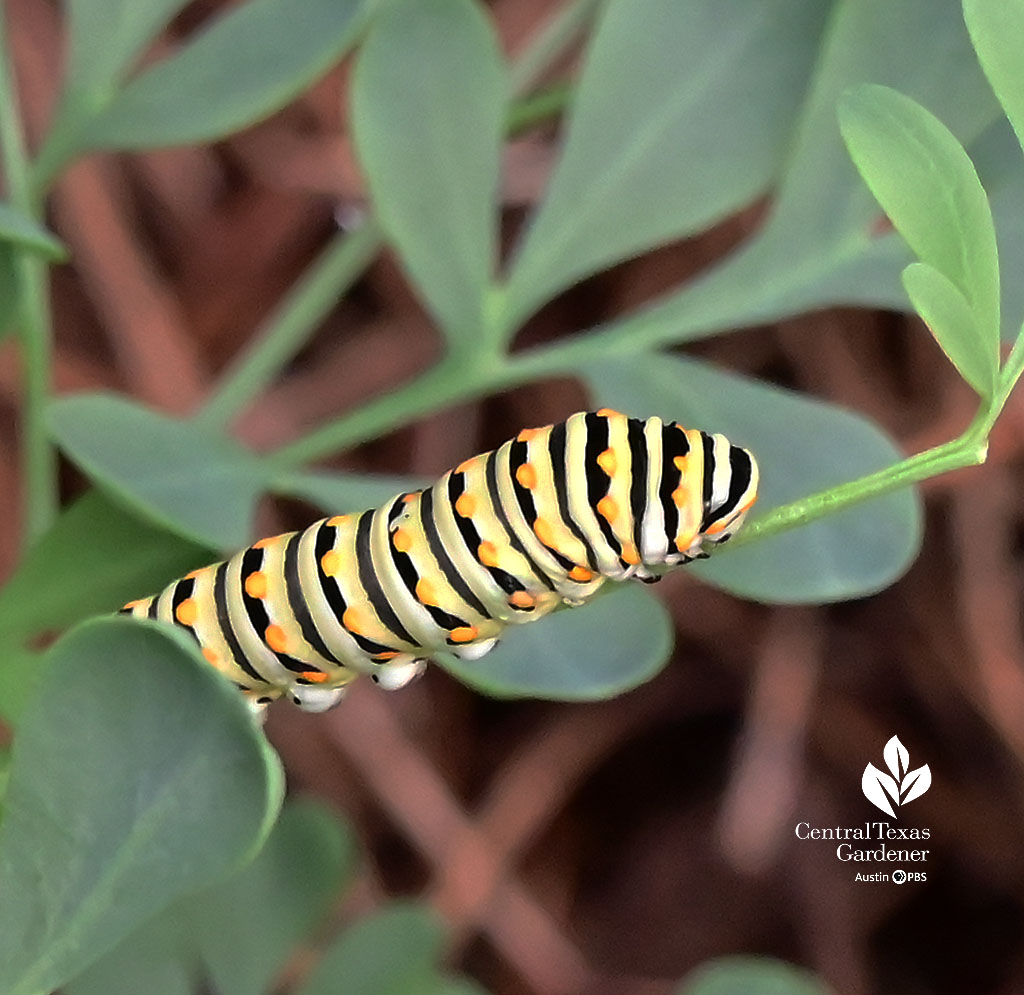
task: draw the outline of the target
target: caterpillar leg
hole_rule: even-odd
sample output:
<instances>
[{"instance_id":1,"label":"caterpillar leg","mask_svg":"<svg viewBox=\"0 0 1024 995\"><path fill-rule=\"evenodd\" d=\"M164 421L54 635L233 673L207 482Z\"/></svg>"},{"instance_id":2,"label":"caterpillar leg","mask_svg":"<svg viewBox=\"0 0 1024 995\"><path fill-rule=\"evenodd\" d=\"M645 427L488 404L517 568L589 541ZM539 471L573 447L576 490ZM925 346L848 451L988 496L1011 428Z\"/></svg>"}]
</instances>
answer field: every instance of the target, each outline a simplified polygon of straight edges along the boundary
<instances>
[{"instance_id":1,"label":"caterpillar leg","mask_svg":"<svg viewBox=\"0 0 1024 995\"><path fill-rule=\"evenodd\" d=\"M478 660L488 653L498 644L499 640L497 637L487 639L479 640L475 642L456 647L451 648L451 652L461 660L472 661Z\"/></svg>"},{"instance_id":2,"label":"caterpillar leg","mask_svg":"<svg viewBox=\"0 0 1024 995\"><path fill-rule=\"evenodd\" d=\"M387 690L395 690L404 687L422 675L426 668L427 660L423 658L406 658L392 660L378 666L371 675L371 679L381 687Z\"/></svg>"},{"instance_id":3,"label":"caterpillar leg","mask_svg":"<svg viewBox=\"0 0 1024 995\"><path fill-rule=\"evenodd\" d=\"M302 684L293 684L288 690L288 694L293 702L305 711L310 712L323 712L335 707L343 698L347 690L347 685L343 685L332 687Z\"/></svg>"}]
</instances>

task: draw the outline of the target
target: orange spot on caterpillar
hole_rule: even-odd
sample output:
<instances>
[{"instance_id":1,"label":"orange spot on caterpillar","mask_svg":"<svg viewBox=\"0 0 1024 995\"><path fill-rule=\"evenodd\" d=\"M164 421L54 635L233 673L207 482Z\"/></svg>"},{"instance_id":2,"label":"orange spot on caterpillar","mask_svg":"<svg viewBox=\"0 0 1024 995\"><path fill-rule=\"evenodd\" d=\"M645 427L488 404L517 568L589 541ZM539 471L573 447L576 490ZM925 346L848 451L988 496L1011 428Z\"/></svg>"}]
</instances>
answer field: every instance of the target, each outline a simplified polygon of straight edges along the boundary
<instances>
[{"instance_id":1,"label":"orange spot on caterpillar","mask_svg":"<svg viewBox=\"0 0 1024 995\"><path fill-rule=\"evenodd\" d=\"M480 561L485 567L496 567L498 564L498 551L495 545L488 541L482 541L478 547L477 554Z\"/></svg>"},{"instance_id":2,"label":"orange spot on caterpillar","mask_svg":"<svg viewBox=\"0 0 1024 995\"><path fill-rule=\"evenodd\" d=\"M283 538L284 533L270 537L264 538L253 544L252 549L261 550L266 548Z\"/></svg>"},{"instance_id":3,"label":"orange spot on caterpillar","mask_svg":"<svg viewBox=\"0 0 1024 995\"><path fill-rule=\"evenodd\" d=\"M597 510L600 515L610 522L614 521L617 516L619 511L617 503L614 499L606 495L597 503Z\"/></svg>"},{"instance_id":4,"label":"orange spot on caterpillar","mask_svg":"<svg viewBox=\"0 0 1024 995\"><path fill-rule=\"evenodd\" d=\"M337 528L346 524L350 519L350 515L341 515L339 516L334 516L328 519L326 524L331 527Z\"/></svg>"},{"instance_id":5,"label":"orange spot on caterpillar","mask_svg":"<svg viewBox=\"0 0 1024 995\"><path fill-rule=\"evenodd\" d=\"M636 546L630 543L623 546L621 557L623 561L630 565L639 565L641 561Z\"/></svg>"},{"instance_id":6,"label":"orange spot on caterpillar","mask_svg":"<svg viewBox=\"0 0 1024 995\"><path fill-rule=\"evenodd\" d=\"M130 601L122 606L122 611L134 611L138 607L144 603L140 598L136 600Z\"/></svg>"},{"instance_id":7,"label":"orange spot on caterpillar","mask_svg":"<svg viewBox=\"0 0 1024 995\"><path fill-rule=\"evenodd\" d=\"M344 612L342 618L342 624L347 630L353 633L360 634L360 616L357 610L349 606Z\"/></svg>"},{"instance_id":8,"label":"orange spot on caterpillar","mask_svg":"<svg viewBox=\"0 0 1024 995\"><path fill-rule=\"evenodd\" d=\"M725 530L727 523L723 520L714 523L705 530L705 535L715 535Z\"/></svg>"},{"instance_id":9,"label":"orange spot on caterpillar","mask_svg":"<svg viewBox=\"0 0 1024 995\"><path fill-rule=\"evenodd\" d=\"M324 574L331 577L335 576L339 571L341 564L341 557L335 550L328 550L321 558L321 568Z\"/></svg>"},{"instance_id":10,"label":"orange spot on caterpillar","mask_svg":"<svg viewBox=\"0 0 1024 995\"><path fill-rule=\"evenodd\" d=\"M417 581L415 588L415 595L420 602L425 605L437 605L437 599L436 592L432 583L428 580L422 578Z\"/></svg>"},{"instance_id":11,"label":"orange spot on caterpillar","mask_svg":"<svg viewBox=\"0 0 1024 995\"><path fill-rule=\"evenodd\" d=\"M470 493L462 493L455 503L455 508L458 514L465 518L469 518L475 513L477 506L477 501Z\"/></svg>"},{"instance_id":12,"label":"orange spot on caterpillar","mask_svg":"<svg viewBox=\"0 0 1024 995\"><path fill-rule=\"evenodd\" d=\"M693 543L696 536L696 532L691 532L689 535L678 537L675 542L676 548L681 552L686 552Z\"/></svg>"},{"instance_id":13,"label":"orange spot on caterpillar","mask_svg":"<svg viewBox=\"0 0 1024 995\"><path fill-rule=\"evenodd\" d=\"M194 580L199 577L205 568L201 568L194 570L185 575L184 580Z\"/></svg>"},{"instance_id":14,"label":"orange spot on caterpillar","mask_svg":"<svg viewBox=\"0 0 1024 995\"><path fill-rule=\"evenodd\" d=\"M399 528L392 534L392 543L399 552L408 553L412 546L412 537L411 533L404 529Z\"/></svg>"},{"instance_id":15,"label":"orange spot on caterpillar","mask_svg":"<svg viewBox=\"0 0 1024 995\"><path fill-rule=\"evenodd\" d=\"M218 655L209 647L202 648L202 654L207 661L212 665L216 666L219 661Z\"/></svg>"},{"instance_id":16,"label":"orange spot on caterpillar","mask_svg":"<svg viewBox=\"0 0 1024 995\"><path fill-rule=\"evenodd\" d=\"M537 518L533 525L533 529L538 538L545 546L554 548L554 534L551 525L545 519Z\"/></svg>"},{"instance_id":17,"label":"orange spot on caterpillar","mask_svg":"<svg viewBox=\"0 0 1024 995\"><path fill-rule=\"evenodd\" d=\"M465 474L472 468L478 457L472 457L461 462L456 468L454 473L461 474Z\"/></svg>"},{"instance_id":18,"label":"orange spot on caterpillar","mask_svg":"<svg viewBox=\"0 0 1024 995\"><path fill-rule=\"evenodd\" d=\"M623 417L621 414L613 409L607 408L602 408L597 411L597 415L608 418L615 417Z\"/></svg>"},{"instance_id":19,"label":"orange spot on caterpillar","mask_svg":"<svg viewBox=\"0 0 1024 995\"><path fill-rule=\"evenodd\" d=\"M418 496L419 492L408 492L402 496L402 501L407 504L411 502Z\"/></svg>"},{"instance_id":20,"label":"orange spot on caterpillar","mask_svg":"<svg viewBox=\"0 0 1024 995\"><path fill-rule=\"evenodd\" d=\"M687 497L687 489L681 486L675 489L672 493L672 498L677 507L681 507L685 505Z\"/></svg>"},{"instance_id":21,"label":"orange spot on caterpillar","mask_svg":"<svg viewBox=\"0 0 1024 995\"><path fill-rule=\"evenodd\" d=\"M516 591L509 597L509 603L515 607L520 608L526 608L535 606L536 600L532 595L525 591Z\"/></svg>"},{"instance_id":22,"label":"orange spot on caterpillar","mask_svg":"<svg viewBox=\"0 0 1024 995\"><path fill-rule=\"evenodd\" d=\"M320 671L308 671L306 672L302 672L299 676L313 683L321 683L325 682L329 679L329 675Z\"/></svg>"},{"instance_id":23,"label":"orange spot on caterpillar","mask_svg":"<svg viewBox=\"0 0 1024 995\"><path fill-rule=\"evenodd\" d=\"M613 476L617 468L617 460L614 452L610 447L597 456L597 462L600 467L609 477Z\"/></svg>"},{"instance_id":24,"label":"orange spot on caterpillar","mask_svg":"<svg viewBox=\"0 0 1024 995\"><path fill-rule=\"evenodd\" d=\"M396 659L400 654L396 651L385 651L375 655L373 659L378 662L381 662Z\"/></svg>"},{"instance_id":25,"label":"orange spot on caterpillar","mask_svg":"<svg viewBox=\"0 0 1024 995\"><path fill-rule=\"evenodd\" d=\"M580 566L575 566L569 573L570 578L579 582L584 583L588 582L593 579L593 573L587 568Z\"/></svg>"},{"instance_id":26,"label":"orange spot on caterpillar","mask_svg":"<svg viewBox=\"0 0 1024 995\"><path fill-rule=\"evenodd\" d=\"M198 616L198 606L194 599L188 597L178 605L175 613L177 621L186 626L191 626L195 624Z\"/></svg>"},{"instance_id":27,"label":"orange spot on caterpillar","mask_svg":"<svg viewBox=\"0 0 1024 995\"><path fill-rule=\"evenodd\" d=\"M261 599L265 598L267 593L267 579L265 574L260 571L255 571L247 576L244 583L244 587L247 594L252 598Z\"/></svg>"},{"instance_id":28,"label":"orange spot on caterpillar","mask_svg":"<svg viewBox=\"0 0 1024 995\"><path fill-rule=\"evenodd\" d=\"M461 626L452 630L450 634L450 638L453 642L464 643L469 642L477 638L479 632L475 626Z\"/></svg>"},{"instance_id":29,"label":"orange spot on caterpillar","mask_svg":"<svg viewBox=\"0 0 1024 995\"><path fill-rule=\"evenodd\" d=\"M687 457L683 456L677 456L673 458L673 462L675 466L678 470L683 471L686 469Z\"/></svg>"},{"instance_id":30,"label":"orange spot on caterpillar","mask_svg":"<svg viewBox=\"0 0 1024 995\"><path fill-rule=\"evenodd\" d=\"M285 632L281 627L275 624L271 624L266 629L264 633L264 639L268 646L276 652L282 653L287 652L288 642Z\"/></svg>"},{"instance_id":31,"label":"orange spot on caterpillar","mask_svg":"<svg viewBox=\"0 0 1024 995\"><path fill-rule=\"evenodd\" d=\"M529 442L549 429L552 426L544 426L544 427L525 429L521 430L517 437L517 441L522 442Z\"/></svg>"},{"instance_id":32,"label":"orange spot on caterpillar","mask_svg":"<svg viewBox=\"0 0 1024 995\"><path fill-rule=\"evenodd\" d=\"M537 475L535 467L530 463L524 463L517 468L516 473L516 479L520 485L527 489L534 489L537 485Z\"/></svg>"}]
</instances>

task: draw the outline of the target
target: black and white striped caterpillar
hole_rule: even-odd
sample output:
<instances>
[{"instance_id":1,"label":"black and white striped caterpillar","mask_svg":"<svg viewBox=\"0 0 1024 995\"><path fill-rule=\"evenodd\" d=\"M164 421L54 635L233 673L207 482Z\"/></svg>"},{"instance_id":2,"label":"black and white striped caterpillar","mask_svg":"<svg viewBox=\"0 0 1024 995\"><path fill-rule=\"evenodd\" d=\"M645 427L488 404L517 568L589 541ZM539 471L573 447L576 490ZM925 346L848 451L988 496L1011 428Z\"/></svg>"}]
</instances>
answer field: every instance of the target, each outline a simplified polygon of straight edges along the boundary
<instances>
[{"instance_id":1,"label":"black and white striped caterpillar","mask_svg":"<svg viewBox=\"0 0 1024 995\"><path fill-rule=\"evenodd\" d=\"M121 612L178 624L193 634L207 660L234 681L257 709L286 693L303 709L321 712L337 703L352 678L364 672L386 688L400 687L419 674L432 654L448 649L464 659L478 659L495 645L506 626L538 619L563 603L578 604L591 597L606 579L654 581L664 569L704 556L735 533L757 496L758 468L753 456L727 439L652 418L640 421L603 408L595 413L576 413L562 423L523 431L496 450L468 459L424 491L400 494L377 509L323 519L303 530L262 540L224 562L204 567L167 586L159 595L129 603Z\"/></svg>"}]
</instances>

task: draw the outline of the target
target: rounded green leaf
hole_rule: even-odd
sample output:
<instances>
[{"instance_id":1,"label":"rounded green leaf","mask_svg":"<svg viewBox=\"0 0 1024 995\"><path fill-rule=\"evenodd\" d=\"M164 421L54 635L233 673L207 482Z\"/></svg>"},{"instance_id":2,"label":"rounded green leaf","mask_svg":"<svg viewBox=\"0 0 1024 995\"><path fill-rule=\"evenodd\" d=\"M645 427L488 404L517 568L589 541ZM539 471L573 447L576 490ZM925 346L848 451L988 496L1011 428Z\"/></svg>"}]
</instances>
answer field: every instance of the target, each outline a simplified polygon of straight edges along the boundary
<instances>
[{"instance_id":1,"label":"rounded green leaf","mask_svg":"<svg viewBox=\"0 0 1024 995\"><path fill-rule=\"evenodd\" d=\"M236 443L187 421L173 419L111 394L80 394L55 400L50 406L49 421L54 438L69 457L114 498L156 522L214 548L238 549L249 541L255 504L265 489L269 472L262 462Z\"/></svg>"},{"instance_id":2,"label":"rounded green leaf","mask_svg":"<svg viewBox=\"0 0 1024 995\"><path fill-rule=\"evenodd\" d=\"M272 982L301 942L307 941L347 882L355 857L353 837L345 824L318 802L302 799L286 803L264 847L252 862L230 878L183 899L124 938L118 946L63 989L70 995L175 995L192 995L195 989L190 979L206 978L219 995L251 995L272 990Z\"/></svg>"},{"instance_id":3,"label":"rounded green leaf","mask_svg":"<svg viewBox=\"0 0 1024 995\"><path fill-rule=\"evenodd\" d=\"M112 951L91 965L61 989L63 995L198 995L195 986L196 965L187 955L188 948L183 923L166 911L132 932Z\"/></svg>"},{"instance_id":4,"label":"rounded green leaf","mask_svg":"<svg viewBox=\"0 0 1024 995\"><path fill-rule=\"evenodd\" d=\"M306 941L339 896L353 873L357 849L351 830L323 805L307 798L286 805L264 848L253 862L229 880L183 902L175 913L189 923L206 975L219 995L244 995L271 990L273 981L299 944Z\"/></svg>"},{"instance_id":5,"label":"rounded green leaf","mask_svg":"<svg viewBox=\"0 0 1024 995\"><path fill-rule=\"evenodd\" d=\"M586 364L582 371L596 405L609 405L639 418L654 415L695 428L721 433L753 452L760 466L760 496L752 516L896 463L900 455L892 443L867 419L825 402L722 371L704 363L663 354L646 354ZM747 547L720 550L711 560L686 567L702 579L759 601L785 603L822 603L862 596L880 590L898 578L916 557L921 537L921 511L916 493L909 488Z\"/></svg>"},{"instance_id":6,"label":"rounded green leaf","mask_svg":"<svg viewBox=\"0 0 1024 995\"><path fill-rule=\"evenodd\" d=\"M280 803L282 780L279 764L233 686L200 659L185 633L151 623L115 618L85 623L52 648L49 673L24 715L16 736L0 841L0 990L9 995L31 995L57 987L112 947L138 923L251 856L267 834Z\"/></svg>"},{"instance_id":7,"label":"rounded green leaf","mask_svg":"<svg viewBox=\"0 0 1024 995\"><path fill-rule=\"evenodd\" d=\"M1020 54L1024 45L1024 0L963 0L963 13L970 36L983 70L1013 127L1019 141L1024 149L1024 76L1021 72Z\"/></svg>"},{"instance_id":8,"label":"rounded green leaf","mask_svg":"<svg viewBox=\"0 0 1024 995\"><path fill-rule=\"evenodd\" d=\"M711 961L691 973L677 991L677 995L830 995L831 990L816 976L807 971L771 958L750 956L731 956Z\"/></svg>"},{"instance_id":9,"label":"rounded green leaf","mask_svg":"<svg viewBox=\"0 0 1024 995\"><path fill-rule=\"evenodd\" d=\"M440 925L428 908L406 903L396 903L372 917L361 921L345 932L328 950L296 995L396 995L432 991L443 946L444 934Z\"/></svg>"},{"instance_id":10,"label":"rounded green leaf","mask_svg":"<svg viewBox=\"0 0 1024 995\"><path fill-rule=\"evenodd\" d=\"M250 124L284 106L343 56L363 24L364 0L251 0L226 12L176 54L140 74L120 90L99 114L84 123L75 139L79 150L101 148L139 149L214 140Z\"/></svg>"},{"instance_id":11,"label":"rounded green leaf","mask_svg":"<svg viewBox=\"0 0 1024 995\"><path fill-rule=\"evenodd\" d=\"M818 40L830 7L819 0L742 0L724 5L716 0L611 0L589 47L576 94L563 153L544 199L533 220L510 275L509 296L517 319L573 282L647 248L701 231L754 198L772 180L788 147L790 128L817 52Z\"/></svg>"},{"instance_id":12,"label":"rounded green leaf","mask_svg":"<svg viewBox=\"0 0 1024 995\"><path fill-rule=\"evenodd\" d=\"M912 303L940 346L965 380L983 397L990 397L995 388L997 370L978 330L975 316L969 303L957 287L939 271L925 263L913 263L903 270L903 283Z\"/></svg>"},{"instance_id":13,"label":"rounded green leaf","mask_svg":"<svg viewBox=\"0 0 1024 995\"><path fill-rule=\"evenodd\" d=\"M854 163L886 214L919 258L947 278L966 298L975 317L978 353L984 357L994 376L999 357L999 271L993 220L988 200L970 158L950 131L937 118L914 100L886 87L865 84L845 94L839 105L840 127Z\"/></svg>"},{"instance_id":14,"label":"rounded green leaf","mask_svg":"<svg viewBox=\"0 0 1024 995\"><path fill-rule=\"evenodd\" d=\"M484 694L504 698L528 697L568 701L586 701L610 698L631 689L655 676L670 658L673 641L673 624L661 601L638 583L625 583L579 607L560 610L533 623L508 628L499 646L477 661L462 661L449 654L441 654L436 661L455 677Z\"/></svg>"},{"instance_id":15,"label":"rounded green leaf","mask_svg":"<svg viewBox=\"0 0 1024 995\"><path fill-rule=\"evenodd\" d=\"M57 630L91 615L115 611L127 601L152 592L173 578L210 560L210 548L190 542L143 521L94 489L63 510L53 526L30 548L0 592L0 634L6 639L24 639L48 630ZM6 661L0 657L0 682Z\"/></svg>"},{"instance_id":16,"label":"rounded green leaf","mask_svg":"<svg viewBox=\"0 0 1024 995\"><path fill-rule=\"evenodd\" d=\"M470 0L395 0L380 16L360 52L353 82L352 121L357 148L380 223L453 347L475 341L486 321L486 304L497 255L497 188L506 99L505 73L493 29L478 4Z\"/></svg>"}]
</instances>

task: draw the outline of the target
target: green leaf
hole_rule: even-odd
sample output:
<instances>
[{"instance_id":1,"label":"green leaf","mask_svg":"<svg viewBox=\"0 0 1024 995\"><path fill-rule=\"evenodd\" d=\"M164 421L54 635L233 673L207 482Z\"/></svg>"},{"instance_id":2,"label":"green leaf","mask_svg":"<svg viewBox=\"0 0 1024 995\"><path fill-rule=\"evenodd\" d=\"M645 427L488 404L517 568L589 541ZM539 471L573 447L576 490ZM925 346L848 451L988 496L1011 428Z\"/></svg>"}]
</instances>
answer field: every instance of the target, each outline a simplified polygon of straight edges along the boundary
<instances>
[{"instance_id":1,"label":"green leaf","mask_svg":"<svg viewBox=\"0 0 1024 995\"><path fill-rule=\"evenodd\" d=\"M0 239L9 243L32 251L52 260L62 260L67 258L67 251L63 243L44 227L7 203L0 202Z\"/></svg>"},{"instance_id":2,"label":"green leaf","mask_svg":"<svg viewBox=\"0 0 1024 995\"><path fill-rule=\"evenodd\" d=\"M63 995L136 995L143 992L147 995L196 995L195 965L187 955L188 950L185 923L173 915L165 912L133 931L112 951L98 960L62 988Z\"/></svg>"},{"instance_id":3,"label":"green leaf","mask_svg":"<svg viewBox=\"0 0 1024 995\"><path fill-rule=\"evenodd\" d=\"M341 514L377 507L401 493L421 489L433 482L419 477L393 475L378 475L313 471L302 471L275 479L272 485L273 493L300 498L310 502L329 514Z\"/></svg>"},{"instance_id":4,"label":"green leaf","mask_svg":"<svg viewBox=\"0 0 1024 995\"><path fill-rule=\"evenodd\" d=\"M570 701L585 701L611 698L655 677L670 657L673 641L673 625L662 603L640 584L612 585L615 589L578 608L560 610L531 624L510 627L497 647L478 661L462 661L450 654L441 654L436 661L461 681L487 695L504 698L528 697Z\"/></svg>"},{"instance_id":5,"label":"green leaf","mask_svg":"<svg viewBox=\"0 0 1024 995\"><path fill-rule=\"evenodd\" d=\"M6 641L0 645L0 717L13 727L19 719L25 707L46 674L48 661L43 653L28 649L14 642Z\"/></svg>"},{"instance_id":6,"label":"green leaf","mask_svg":"<svg viewBox=\"0 0 1024 995\"><path fill-rule=\"evenodd\" d=\"M186 901L177 913L190 924L200 956L214 989L221 995L239 995L267 991L295 948L311 934L351 879L356 857L355 837L325 806L312 800L298 800L286 806L266 845L253 863L221 885Z\"/></svg>"},{"instance_id":7,"label":"green leaf","mask_svg":"<svg viewBox=\"0 0 1024 995\"><path fill-rule=\"evenodd\" d=\"M590 387L595 405L608 405L640 418L655 415L710 432L719 432L753 452L760 466L760 495L753 516L895 463L901 454L873 423L842 408L717 369L704 363L663 354L646 354L586 364L581 373ZM921 539L921 509L916 493L909 488L747 547L721 549L711 560L686 567L702 579L746 597L770 603L823 603L862 596L882 589L899 577L916 557Z\"/></svg>"},{"instance_id":8,"label":"green leaf","mask_svg":"<svg viewBox=\"0 0 1024 995\"><path fill-rule=\"evenodd\" d=\"M981 382L970 381L984 395L990 394L999 362L999 271L994 226L988 200L969 157L950 131L938 119L910 98L882 86L862 86L846 94L840 104L840 125L850 153L870 189L894 225L920 259L948 279L967 301L975 318L975 342L969 340L971 328L956 330L941 343L960 369L963 362ZM921 276L913 277L919 289L924 285Z\"/></svg>"},{"instance_id":9,"label":"green leaf","mask_svg":"<svg viewBox=\"0 0 1024 995\"><path fill-rule=\"evenodd\" d=\"M654 246L699 232L750 201L772 181L786 153L792 121L811 70L830 4L819 0L744 0L724 6L715 0L611 0L589 47L575 98L564 150L543 202L529 228L509 279L509 293L517 320L573 281Z\"/></svg>"},{"instance_id":10,"label":"green leaf","mask_svg":"<svg viewBox=\"0 0 1024 995\"><path fill-rule=\"evenodd\" d=\"M22 639L49 630L56 630L95 614L115 611L128 600L152 593L173 578L211 559L209 548L193 544L135 517L99 492L93 490L62 511L54 525L29 550L8 582L0 591L0 637ZM0 658L0 681L6 662Z\"/></svg>"},{"instance_id":11,"label":"green leaf","mask_svg":"<svg viewBox=\"0 0 1024 995\"><path fill-rule=\"evenodd\" d=\"M453 349L475 342L488 319L488 295L497 255L497 191L507 83L493 28L478 5L470 0L396 0L382 14L360 52L353 82L352 119L356 144L379 220Z\"/></svg>"},{"instance_id":12,"label":"green leaf","mask_svg":"<svg viewBox=\"0 0 1024 995\"><path fill-rule=\"evenodd\" d=\"M863 81L885 82L934 107L967 145L998 119L999 111L973 53L957 5L949 0L900 0L840 0L825 33L818 67L792 138L792 148L769 219L753 239L718 266L644 308L600 329L602 334L636 348L695 339L726 329L754 325L837 303L908 307L898 276L910 260L893 235L878 236L879 209L854 168L839 133L835 106L842 92Z\"/></svg>"},{"instance_id":13,"label":"green leaf","mask_svg":"<svg viewBox=\"0 0 1024 995\"><path fill-rule=\"evenodd\" d=\"M395 903L390 907L355 925L333 944L296 995L395 995L409 995L432 991L437 978L436 964L440 957L443 944L443 930L427 908L405 903Z\"/></svg>"},{"instance_id":14,"label":"green leaf","mask_svg":"<svg viewBox=\"0 0 1024 995\"><path fill-rule=\"evenodd\" d=\"M295 948L309 937L349 879L356 849L351 832L320 803L302 799L285 804L278 822L255 860L229 879L173 904L166 912L126 937L116 948L64 988L68 995L161 995L194 990L188 979L205 977L220 995L248 995L267 991Z\"/></svg>"},{"instance_id":15,"label":"green leaf","mask_svg":"<svg viewBox=\"0 0 1024 995\"><path fill-rule=\"evenodd\" d=\"M69 47L70 53L65 99L71 94L88 94L93 101L108 99L116 89L116 84L144 49L187 2L182 0L68 0Z\"/></svg>"},{"instance_id":16,"label":"green leaf","mask_svg":"<svg viewBox=\"0 0 1024 995\"><path fill-rule=\"evenodd\" d=\"M187 421L175 420L112 394L79 394L55 400L50 406L49 421L54 438L70 458L113 497L149 519L212 548L238 549L249 541L256 502L265 490L269 471L262 462L234 442Z\"/></svg>"},{"instance_id":17,"label":"green leaf","mask_svg":"<svg viewBox=\"0 0 1024 995\"><path fill-rule=\"evenodd\" d=\"M261 119L288 103L338 60L352 44L364 22L364 0L252 0L225 13L176 54L144 72L127 84L95 118L85 124L77 139L79 150L101 148L144 148L195 143L217 139Z\"/></svg>"},{"instance_id":18,"label":"green leaf","mask_svg":"<svg viewBox=\"0 0 1024 995\"><path fill-rule=\"evenodd\" d=\"M1024 149L1024 77L1020 70L1020 53L1024 44L1024 0L963 0L963 13L968 30L982 68L1012 125L1020 144Z\"/></svg>"},{"instance_id":19,"label":"green leaf","mask_svg":"<svg viewBox=\"0 0 1024 995\"><path fill-rule=\"evenodd\" d=\"M830 995L831 990L816 976L807 971L774 959L751 956L732 956L710 961L690 974L677 991L677 995Z\"/></svg>"},{"instance_id":20,"label":"green leaf","mask_svg":"<svg viewBox=\"0 0 1024 995\"><path fill-rule=\"evenodd\" d=\"M913 263L904 270L903 282L911 301L939 344L966 381L983 397L989 397L994 392L996 373L989 354L978 331L976 320L969 303L957 287L939 271L925 263Z\"/></svg>"},{"instance_id":21,"label":"green leaf","mask_svg":"<svg viewBox=\"0 0 1024 995\"><path fill-rule=\"evenodd\" d=\"M0 990L10 995L30 995L59 986L115 945L131 929L175 900L251 857L269 830L281 800L282 778L278 762L255 725L245 703L229 683L201 660L185 633L154 624L116 618L89 621L53 647L47 680L27 709L15 739L10 780L0 836Z\"/></svg>"}]
</instances>

